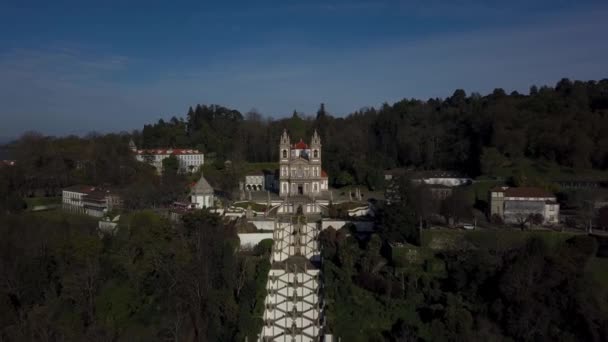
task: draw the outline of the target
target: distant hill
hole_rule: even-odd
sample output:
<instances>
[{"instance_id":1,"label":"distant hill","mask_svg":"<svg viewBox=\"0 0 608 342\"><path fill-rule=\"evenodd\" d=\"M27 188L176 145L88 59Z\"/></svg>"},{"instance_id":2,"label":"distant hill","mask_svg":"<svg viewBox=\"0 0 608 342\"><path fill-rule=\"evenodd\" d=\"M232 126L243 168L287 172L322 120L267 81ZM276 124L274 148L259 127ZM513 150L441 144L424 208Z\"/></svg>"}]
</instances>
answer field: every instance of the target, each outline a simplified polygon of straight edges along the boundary
<instances>
[{"instance_id":1,"label":"distant hill","mask_svg":"<svg viewBox=\"0 0 608 342\"><path fill-rule=\"evenodd\" d=\"M0 137L0 160L9 159L9 153L7 149L3 146L15 140L15 138L7 137Z\"/></svg>"},{"instance_id":2,"label":"distant hill","mask_svg":"<svg viewBox=\"0 0 608 342\"><path fill-rule=\"evenodd\" d=\"M9 153L7 149L1 146L0 147L0 160L10 159L9 158Z\"/></svg>"},{"instance_id":3,"label":"distant hill","mask_svg":"<svg viewBox=\"0 0 608 342\"><path fill-rule=\"evenodd\" d=\"M14 137L10 137L0 136L0 146L3 145L4 145L13 141L17 139Z\"/></svg>"}]
</instances>

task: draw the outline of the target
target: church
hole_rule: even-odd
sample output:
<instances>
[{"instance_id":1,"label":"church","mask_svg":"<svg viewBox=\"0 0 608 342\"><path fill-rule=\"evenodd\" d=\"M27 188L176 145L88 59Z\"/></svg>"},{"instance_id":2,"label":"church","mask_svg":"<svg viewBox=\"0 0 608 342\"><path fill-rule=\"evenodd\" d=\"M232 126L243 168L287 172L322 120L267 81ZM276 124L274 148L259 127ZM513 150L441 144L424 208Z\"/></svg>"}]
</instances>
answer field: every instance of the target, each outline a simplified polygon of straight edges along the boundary
<instances>
[{"instance_id":1,"label":"church","mask_svg":"<svg viewBox=\"0 0 608 342\"><path fill-rule=\"evenodd\" d=\"M313 198L319 196L328 191L328 175L322 168L322 149L321 140L316 130L313 135L309 146L301 138L299 142L292 144L289 135L285 129L280 139L279 150L279 195L282 197L305 196Z\"/></svg>"}]
</instances>

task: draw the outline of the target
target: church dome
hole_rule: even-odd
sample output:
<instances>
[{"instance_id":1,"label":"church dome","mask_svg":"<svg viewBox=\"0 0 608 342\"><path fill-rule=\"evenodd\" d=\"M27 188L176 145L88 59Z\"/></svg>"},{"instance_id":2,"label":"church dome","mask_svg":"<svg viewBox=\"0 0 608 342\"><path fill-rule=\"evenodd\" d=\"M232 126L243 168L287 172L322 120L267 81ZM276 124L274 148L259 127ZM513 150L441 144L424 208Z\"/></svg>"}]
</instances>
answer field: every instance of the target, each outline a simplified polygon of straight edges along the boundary
<instances>
[{"instance_id":1,"label":"church dome","mask_svg":"<svg viewBox=\"0 0 608 342\"><path fill-rule=\"evenodd\" d=\"M301 138L300 141L292 146L294 147L292 148L297 149L308 149L308 146Z\"/></svg>"}]
</instances>

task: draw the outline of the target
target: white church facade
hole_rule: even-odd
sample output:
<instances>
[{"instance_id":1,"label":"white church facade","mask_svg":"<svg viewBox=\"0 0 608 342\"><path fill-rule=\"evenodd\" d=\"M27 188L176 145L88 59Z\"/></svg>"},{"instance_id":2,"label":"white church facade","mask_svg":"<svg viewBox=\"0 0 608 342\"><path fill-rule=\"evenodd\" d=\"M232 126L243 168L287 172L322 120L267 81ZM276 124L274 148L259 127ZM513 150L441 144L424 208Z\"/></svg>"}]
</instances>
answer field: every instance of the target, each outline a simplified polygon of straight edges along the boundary
<instances>
[{"instance_id":1,"label":"white church facade","mask_svg":"<svg viewBox=\"0 0 608 342\"><path fill-rule=\"evenodd\" d=\"M289 136L285 130L281 137L279 147L279 193L281 197L298 196L305 196L314 197L328 190L328 175L322 168L322 149L321 140L316 130L312 137L310 146L301 140L299 142L292 145Z\"/></svg>"}]
</instances>

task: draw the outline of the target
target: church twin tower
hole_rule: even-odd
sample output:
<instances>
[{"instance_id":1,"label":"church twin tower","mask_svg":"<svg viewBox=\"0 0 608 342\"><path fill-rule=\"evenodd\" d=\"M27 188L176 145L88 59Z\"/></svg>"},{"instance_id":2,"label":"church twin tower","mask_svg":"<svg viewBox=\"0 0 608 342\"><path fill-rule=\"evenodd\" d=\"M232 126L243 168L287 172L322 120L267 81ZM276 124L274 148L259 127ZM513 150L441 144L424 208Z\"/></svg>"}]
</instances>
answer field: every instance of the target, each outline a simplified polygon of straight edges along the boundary
<instances>
[{"instance_id":1,"label":"church twin tower","mask_svg":"<svg viewBox=\"0 0 608 342\"><path fill-rule=\"evenodd\" d=\"M322 169L322 163L321 140L316 130L313 135L311 141L310 146L301 140L292 145L286 130L285 129L280 139L279 154L280 167L279 188L281 197L298 196L317 197L328 190L328 176Z\"/></svg>"}]
</instances>

